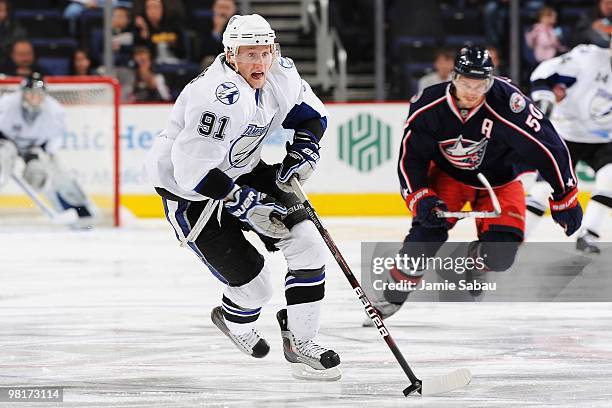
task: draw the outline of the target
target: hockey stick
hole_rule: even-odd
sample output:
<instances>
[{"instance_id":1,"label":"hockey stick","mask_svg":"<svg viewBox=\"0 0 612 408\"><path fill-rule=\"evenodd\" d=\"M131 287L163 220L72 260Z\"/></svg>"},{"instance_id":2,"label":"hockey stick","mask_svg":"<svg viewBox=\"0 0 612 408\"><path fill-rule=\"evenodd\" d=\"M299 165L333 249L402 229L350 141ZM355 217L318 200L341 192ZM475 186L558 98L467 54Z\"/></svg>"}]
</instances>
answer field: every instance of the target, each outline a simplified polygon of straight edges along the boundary
<instances>
[{"instance_id":1,"label":"hockey stick","mask_svg":"<svg viewBox=\"0 0 612 408\"><path fill-rule=\"evenodd\" d=\"M458 211L454 212L450 211L440 211L435 214L439 218L456 218L460 219L467 218L498 218L501 214L501 207L497 197L490 183L482 173L478 173L477 177L486 188L493 205L495 211Z\"/></svg>"},{"instance_id":2,"label":"hockey stick","mask_svg":"<svg viewBox=\"0 0 612 408\"><path fill-rule=\"evenodd\" d=\"M62 212L57 212L40 198L38 194L20 175L12 174L12 178L19 186L51 221L56 224L61 224L63 225L75 223L79 218L75 209L71 208Z\"/></svg>"},{"instance_id":3,"label":"hockey stick","mask_svg":"<svg viewBox=\"0 0 612 408\"><path fill-rule=\"evenodd\" d=\"M350 268L322 223L308 199L305 192L296 177L292 177L291 184L295 193L304 206L309 217L316 227L350 284L379 333L383 338L412 384L403 390L405 396L417 392L424 396L445 393L466 386L471 380L471 372L466 369L459 369L445 375L430 378L422 381L416 377L386 327L382 319L365 294L363 289L352 272Z\"/></svg>"}]
</instances>

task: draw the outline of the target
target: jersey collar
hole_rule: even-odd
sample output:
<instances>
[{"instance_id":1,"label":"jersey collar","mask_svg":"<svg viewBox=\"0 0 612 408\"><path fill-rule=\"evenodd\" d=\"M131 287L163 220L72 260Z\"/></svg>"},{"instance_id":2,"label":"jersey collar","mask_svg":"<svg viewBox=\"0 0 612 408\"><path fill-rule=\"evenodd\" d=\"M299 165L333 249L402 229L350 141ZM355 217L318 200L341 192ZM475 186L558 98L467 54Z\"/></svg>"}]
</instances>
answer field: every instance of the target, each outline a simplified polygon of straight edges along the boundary
<instances>
[{"instance_id":1,"label":"jersey collar","mask_svg":"<svg viewBox=\"0 0 612 408\"><path fill-rule=\"evenodd\" d=\"M446 90L446 99L450 109L454 114L461 122L463 124L465 123L472 117L477 113L484 104L486 100L486 94L485 96L480 104L469 110L465 117L461 115L461 112L454 99L450 91L452 83L448 83Z\"/></svg>"}]
</instances>

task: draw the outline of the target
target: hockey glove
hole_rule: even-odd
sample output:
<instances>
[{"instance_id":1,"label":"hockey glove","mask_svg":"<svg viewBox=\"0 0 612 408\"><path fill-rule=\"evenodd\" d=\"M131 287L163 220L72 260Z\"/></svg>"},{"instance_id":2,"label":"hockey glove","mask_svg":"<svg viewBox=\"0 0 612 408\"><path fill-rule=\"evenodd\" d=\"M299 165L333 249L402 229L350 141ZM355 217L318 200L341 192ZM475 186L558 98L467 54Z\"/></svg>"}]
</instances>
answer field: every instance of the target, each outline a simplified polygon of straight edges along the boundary
<instances>
[{"instance_id":1,"label":"hockey glove","mask_svg":"<svg viewBox=\"0 0 612 408\"><path fill-rule=\"evenodd\" d=\"M437 217L437 211L448 211L447 205L436 195L434 191L428 188L421 188L408 195L406 199L406 204L413 215L414 220L424 227L427 228L449 228L449 224L446 219Z\"/></svg>"},{"instance_id":2,"label":"hockey glove","mask_svg":"<svg viewBox=\"0 0 612 408\"><path fill-rule=\"evenodd\" d=\"M228 212L250 227L259 234L273 238L287 238L290 233L286 226L282 223L281 218L287 215L287 209L271 197L252 188L247 186L236 187L226 198L225 206Z\"/></svg>"},{"instance_id":3,"label":"hockey glove","mask_svg":"<svg viewBox=\"0 0 612 408\"><path fill-rule=\"evenodd\" d=\"M548 119L551 114L556 102L555 95L552 91L543 89L541 90L537 90L532 92L532 98L535 104L544 114Z\"/></svg>"},{"instance_id":4,"label":"hockey glove","mask_svg":"<svg viewBox=\"0 0 612 408\"><path fill-rule=\"evenodd\" d=\"M553 193L553 198L549 198L549 203L553 220L564 228L566 236L569 236L578 230L582 221L582 209L577 198L578 191L576 187L558 198Z\"/></svg>"},{"instance_id":5,"label":"hockey glove","mask_svg":"<svg viewBox=\"0 0 612 408\"><path fill-rule=\"evenodd\" d=\"M293 143L286 142L287 154L281 164L277 172L277 178L276 182L279 188L286 192L293 192L290 181L295 174L303 184L310 176L316 167L319 157L319 146L315 136L311 133L305 130L297 130L295 134Z\"/></svg>"}]
</instances>

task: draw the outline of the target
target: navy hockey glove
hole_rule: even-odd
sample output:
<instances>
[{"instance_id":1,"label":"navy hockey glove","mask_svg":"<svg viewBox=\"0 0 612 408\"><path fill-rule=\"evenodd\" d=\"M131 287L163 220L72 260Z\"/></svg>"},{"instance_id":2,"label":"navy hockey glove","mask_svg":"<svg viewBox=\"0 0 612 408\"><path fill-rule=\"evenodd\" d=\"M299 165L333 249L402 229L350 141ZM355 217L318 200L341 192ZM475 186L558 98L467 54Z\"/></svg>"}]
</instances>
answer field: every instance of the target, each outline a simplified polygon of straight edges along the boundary
<instances>
[{"instance_id":1,"label":"navy hockey glove","mask_svg":"<svg viewBox=\"0 0 612 408\"><path fill-rule=\"evenodd\" d=\"M287 214L287 209L271 197L248 186L236 187L227 197L224 205L229 213L248 225L257 233L273 238L287 238L290 232L281 220Z\"/></svg>"},{"instance_id":2,"label":"navy hockey glove","mask_svg":"<svg viewBox=\"0 0 612 408\"><path fill-rule=\"evenodd\" d=\"M413 218L425 228L449 228L449 224L445 218L440 218L436 215L438 211L448 211L447 205L436 195L434 191L428 188L422 188L408 195L406 199L406 204L413 215Z\"/></svg>"},{"instance_id":3,"label":"navy hockey glove","mask_svg":"<svg viewBox=\"0 0 612 408\"><path fill-rule=\"evenodd\" d=\"M308 179L316 167L319 157L319 146L315 136L311 133L305 130L297 130L295 134L293 144L287 142L286 147L287 153L278 170L276 183L280 189L286 192L293 192L290 182L291 178L296 175L302 184Z\"/></svg>"},{"instance_id":4,"label":"navy hockey glove","mask_svg":"<svg viewBox=\"0 0 612 408\"><path fill-rule=\"evenodd\" d=\"M564 228L566 236L570 236L580 228L583 214L582 209L578 201L578 191L576 187L558 198L554 195L549 200L550 207L553 220Z\"/></svg>"}]
</instances>

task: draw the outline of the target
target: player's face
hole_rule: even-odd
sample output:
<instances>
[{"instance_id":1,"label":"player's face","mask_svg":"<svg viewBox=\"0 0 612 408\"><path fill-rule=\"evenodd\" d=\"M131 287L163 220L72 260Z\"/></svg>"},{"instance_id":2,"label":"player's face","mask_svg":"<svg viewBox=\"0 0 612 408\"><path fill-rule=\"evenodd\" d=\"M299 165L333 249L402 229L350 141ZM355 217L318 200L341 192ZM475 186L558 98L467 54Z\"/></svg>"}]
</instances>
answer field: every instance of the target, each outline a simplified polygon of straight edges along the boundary
<instances>
[{"instance_id":1,"label":"player's face","mask_svg":"<svg viewBox=\"0 0 612 408\"><path fill-rule=\"evenodd\" d=\"M485 79L476 79L460 76L453 81L455 88L455 95L459 102L459 104L462 108L471 109L481 102L489 88L490 81Z\"/></svg>"},{"instance_id":2,"label":"player's face","mask_svg":"<svg viewBox=\"0 0 612 408\"><path fill-rule=\"evenodd\" d=\"M241 46L238 50L238 54L234 57L236 68L249 84L254 89L262 88L265 83L267 75L273 60L273 56L272 47L267 45L259 45L255 46Z\"/></svg>"},{"instance_id":3,"label":"player's face","mask_svg":"<svg viewBox=\"0 0 612 408\"><path fill-rule=\"evenodd\" d=\"M33 111L38 111L44 100L45 92L39 89L34 89L32 90L24 90L23 97L23 102Z\"/></svg>"}]
</instances>

